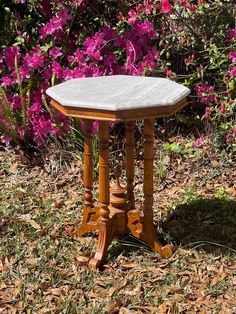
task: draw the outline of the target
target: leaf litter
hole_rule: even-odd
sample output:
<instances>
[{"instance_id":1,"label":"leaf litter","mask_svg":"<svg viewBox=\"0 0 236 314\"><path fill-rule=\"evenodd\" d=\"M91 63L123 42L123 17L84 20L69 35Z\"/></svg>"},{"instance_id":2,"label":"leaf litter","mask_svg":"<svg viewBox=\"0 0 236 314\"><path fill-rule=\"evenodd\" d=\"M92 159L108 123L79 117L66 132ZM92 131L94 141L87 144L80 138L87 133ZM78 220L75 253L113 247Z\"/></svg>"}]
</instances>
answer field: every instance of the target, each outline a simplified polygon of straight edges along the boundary
<instances>
[{"instance_id":1,"label":"leaf litter","mask_svg":"<svg viewBox=\"0 0 236 314\"><path fill-rule=\"evenodd\" d=\"M118 313L122 314L157 313L236 313L236 261L235 256L236 222L235 163L229 160L217 161L217 165L206 159L167 155L164 159L165 170L164 179L159 181L154 194L154 218L160 239L175 244L175 254L167 261L129 238L124 241L114 241L109 249L107 261L102 272L91 272L86 265L96 246L96 233L76 239L70 236L81 220L81 214L83 190L82 185L82 167L77 157L66 160L66 167L57 166L55 157L33 165L19 160L19 155L12 150L6 152L4 148L0 153L0 208L1 212L0 233L0 313ZM142 162L137 160L136 182L142 182ZM142 184L136 184L137 206L141 206ZM156 174L161 161L156 159L155 168Z\"/></svg>"}]
</instances>

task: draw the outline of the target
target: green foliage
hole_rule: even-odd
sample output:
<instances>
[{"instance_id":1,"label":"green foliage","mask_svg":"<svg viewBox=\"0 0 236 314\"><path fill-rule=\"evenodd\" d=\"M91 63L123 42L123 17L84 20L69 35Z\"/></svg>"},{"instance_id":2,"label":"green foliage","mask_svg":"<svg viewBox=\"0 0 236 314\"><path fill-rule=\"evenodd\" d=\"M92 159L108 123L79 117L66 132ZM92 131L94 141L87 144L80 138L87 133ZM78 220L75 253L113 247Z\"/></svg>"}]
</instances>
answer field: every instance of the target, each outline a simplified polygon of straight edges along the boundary
<instances>
[{"instance_id":1,"label":"green foliage","mask_svg":"<svg viewBox=\"0 0 236 314\"><path fill-rule=\"evenodd\" d=\"M174 154L184 155L184 147L180 146L182 145L178 143L173 142L175 143L164 143L163 145L164 153L169 154L169 153Z\"/></svg>"}]
</instances>

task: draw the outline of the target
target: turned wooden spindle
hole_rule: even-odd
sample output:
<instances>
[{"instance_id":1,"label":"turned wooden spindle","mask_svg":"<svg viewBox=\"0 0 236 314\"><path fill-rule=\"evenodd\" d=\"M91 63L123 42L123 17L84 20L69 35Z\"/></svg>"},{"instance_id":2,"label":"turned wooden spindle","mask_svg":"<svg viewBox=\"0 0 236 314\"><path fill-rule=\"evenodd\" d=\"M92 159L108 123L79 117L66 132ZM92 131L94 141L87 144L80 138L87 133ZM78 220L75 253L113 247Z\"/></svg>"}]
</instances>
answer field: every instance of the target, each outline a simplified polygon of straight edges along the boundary
<instances>
[{"instance_id":1,"label":"turned wooden spindle","mask_svg":"<svg viewBox=\"0 0 236 314\"><path fill-rule=\"evenodd\" d=\"M109 179L109 123L106 121L100 121L99 124L98 137L99 135L99 204L100 208L99 213L100 216L98 226L99 233L98 242L96 250L94 257L90 259L89 263L89 267L93 269L97 269L105 258L108 245L109 245L112 240L114 231L112 227L112 221L109 216L109 209L110 193L109 188L110 184Z\"/></svg>"},{"instance_id":2,"label":"turned wooden spindle","mask_svg":"<svg viewBox=\"0 0 236 314\"><path fill-rule=\"evenodd\" d=\"M81 236L90 231L96 230L98 227L99 209L98 207L94 207L93 202L93 192L92 194L93 186L93 160L92 139L92 135L93 121L85 119L84 122L85 133L84 142L84 198L83 215L83 219L81 224L78 229L73 232L73 236Z\"/></svg>"},{"instance_id":3,"label":"turned wooden spindle","mask_svg":"<svg viewBox=\"0 0 236 314\"><path fill-rule=\"evenodd\" d=\"M155 120L151 119L145 119L144 122L144 173L143 192L144 194L143 211L137 210L132 210L128 212L128 226L133 236L134 236L145 242L157 252L163 256L168 257L172 255L172 247L169 245L163 246L157 241L153 224L153 212L152 208L153 204L153 162L154 140Z\"/></svg>"},{"instance_id":4,"label":"turned wooden spindle","mask_svg":"<svg viewBox=\"0 0 236 314\"><path fill-rule=\"evenodd\" d=\"M153 221L153 171L154 136L155 128L155 119L145 119L144 122L144 181L143 185L144 201L143 205L144 219L143 225L144 235L144 241L148 243L155 251L159 253L164 257L170 257L172 254L172 246L170 245L162 246L160 242L156 240L156 238Z\"/></svg>"},{"instance_id":5,"label":"turned wooden spindle","mask_svg":"<svg viewBox=\"0 0 236 314\"><path fill-rule=\"evenodd\" d=\"M133 121L130 121L126 122L126 168L127 188L128 208L129 210L133 210L134 208L134 157L134 144L135 146L134 139L134 123Z\"/></svg>"},{"instance_id":6,"label":"turned wooden spindle","mask_svg":"<svg viewBox=\"0 0 236 314\"><path fill-rule=\"evenodd\" d=\"M93 186L93 166L92 145L92 133L93 121L91 120L84 120L85 133L84 144L84 207L93 207L93 196L92 192Z\"/></svg>"},{"instance_id":7,"label":"turned wooden spindle","mask_svg":"<svg viewBox=\"0 0 236 314\"><path fill-rule=\"evenodd\" d=\"M100 121L99 124L99 129L98 133L99 139L99 196L100 208L101 208L99 212L100 216L100 221L105 222L109 219L109 210L108 208L110 199L109 188L110 184L109 177L109 123L105 121Z\"/></svg>"},{"instance_id":8,"label":"turned wooden spindle","mask_svg":"<svg viewBox=\"0 0 236 314\"><path fill-rule=\"evenodd\" d=\"M144 204L144 213L147 213L148 215L152 215L153 211L152 212L153 200L153 162L154 138L155 120L149 119L145 120L144 121L144 181L143 185L144 201L143 206Z\"/></svg>"}]
</instances>

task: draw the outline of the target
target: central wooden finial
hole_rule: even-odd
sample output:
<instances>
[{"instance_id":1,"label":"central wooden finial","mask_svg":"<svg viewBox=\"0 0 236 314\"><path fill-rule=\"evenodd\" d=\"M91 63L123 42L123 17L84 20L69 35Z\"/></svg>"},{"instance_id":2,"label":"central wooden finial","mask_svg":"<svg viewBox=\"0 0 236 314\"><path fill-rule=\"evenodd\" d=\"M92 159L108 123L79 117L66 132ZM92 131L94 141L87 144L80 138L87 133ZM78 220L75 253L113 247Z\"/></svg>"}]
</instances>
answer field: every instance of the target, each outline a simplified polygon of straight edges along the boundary
<instances>
[{"instance_id":1,"label":"central wooden finial","mask_svg":"<svg viewBox=\"0 0 236 314\"><path fill-rule=\"evenodd\" d=\"M126 190L125 188L121 186L120 181L121 171L121 167L119 163L117 163L117 164L114 171L115 180L111 187L110 192L110 204L109 208L111 215L116 215L116 234L119 235L124 235L127 231L128 233L127 224L127 214L126 216L127 208L127 195Z\"/></svg>"}]
</instances>

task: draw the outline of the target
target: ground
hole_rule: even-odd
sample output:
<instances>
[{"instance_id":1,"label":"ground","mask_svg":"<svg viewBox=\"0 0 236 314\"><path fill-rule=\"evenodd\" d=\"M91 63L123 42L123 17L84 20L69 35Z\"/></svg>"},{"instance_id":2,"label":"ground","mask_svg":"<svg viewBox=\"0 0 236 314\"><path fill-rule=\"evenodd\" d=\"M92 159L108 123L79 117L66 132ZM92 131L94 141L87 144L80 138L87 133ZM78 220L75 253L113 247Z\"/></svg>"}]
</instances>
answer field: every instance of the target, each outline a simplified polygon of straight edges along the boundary
<instances>
[{"instance_id":1,"label":"ground","mask_svg":"<svg viewBox=\"0 0 236 314\"><path fill-rule=\"evenodd\" d=\"M81 154L72 151L57 149L57 144L46 156L30 159L26 158L20 150L0 148L0 239L0 313L124 313L236 313L236 173L235 160L225 157L220 160L213 160L200 153L193 151L185 138L178 138L179 146L164 146L160 141L156 141L154 212L157 235L164 242L171 242L175 248L175 253L170 259L164 259L130 237L112 243L103 269L99 272L89 271L86 264L96 246L96 232L74 240L70 235L72 229L80 224L83 191L82 184L82 167ZM142 171L142 158L137 158L137 170L135 190L138 207L141 203Z\"/></svg>"}]
</instances>

